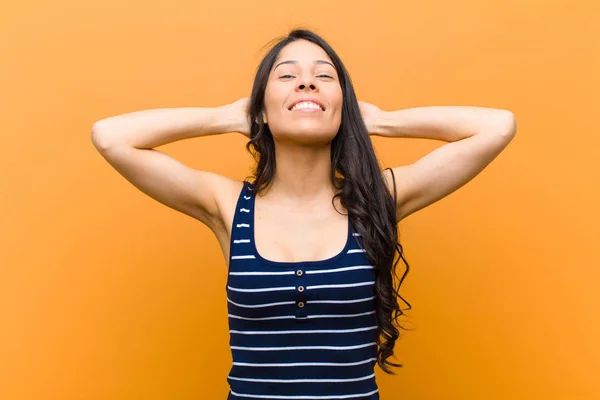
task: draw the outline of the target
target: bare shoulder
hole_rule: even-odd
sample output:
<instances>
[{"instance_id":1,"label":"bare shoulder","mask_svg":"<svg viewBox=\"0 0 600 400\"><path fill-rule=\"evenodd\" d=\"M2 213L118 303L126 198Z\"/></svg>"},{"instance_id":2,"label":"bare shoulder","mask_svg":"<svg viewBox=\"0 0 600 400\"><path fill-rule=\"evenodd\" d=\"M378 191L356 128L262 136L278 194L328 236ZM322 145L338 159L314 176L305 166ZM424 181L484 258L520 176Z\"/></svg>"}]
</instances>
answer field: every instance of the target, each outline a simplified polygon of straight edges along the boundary
<instances>
[{"instance_id":1,"label":"bare shoulder","mask_svg":"<svg viewBox=\"0 0 600 400\"><path fill-rule=\"evenodd\" d=\"M226 176L211 172L205 173L206 179L214 198L216 206L215 218L209 226L217 235L228 232L232 222L237 200L243 186L243 182Z\"/></svg>"}]
</instances>

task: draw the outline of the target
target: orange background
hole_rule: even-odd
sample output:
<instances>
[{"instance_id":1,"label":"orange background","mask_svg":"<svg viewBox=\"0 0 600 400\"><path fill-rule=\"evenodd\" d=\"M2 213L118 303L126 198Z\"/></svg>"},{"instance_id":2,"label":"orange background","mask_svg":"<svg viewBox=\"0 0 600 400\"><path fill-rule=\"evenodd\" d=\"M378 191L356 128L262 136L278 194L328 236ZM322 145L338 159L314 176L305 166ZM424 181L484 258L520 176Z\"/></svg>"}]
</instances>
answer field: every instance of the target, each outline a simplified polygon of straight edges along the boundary
<instances>
[{"instance_id":1,"label":"orange background","mask_svg":"<svg viewBox=\"0 0 600 400\"><path fill-rule=\"evenodd\" d=\"M387 110L430 105L474 105L511 109L518 120L518 133L506 150L474 180L445 199L407 218L400 225L400 238L412 268L401 292L413 306L405 323L415 327L397 342L395 361L406 365L393 377L376 369L382 400L453 399L600 399L600 258L598 254L600 186L598 113L600 86L600 7L596 1L428 1L294 2L103 1L81 2L59 0L51 2L6 2L0 13L1 222L0 228L0 398L6 400L226 399L230 362L225 289L226 265L215 237L207 227L150 199L123 179L96 151L89 136L92 123L104 117L147 108L222 105L249 95L255 71L267 41L301 24L323 35L339 53L350 72L359 98ZM191 166L243 179L253 165L242 136L234 133L176 142L159 149ZM433 140L373 138L382 167L409 164L443 143Z\"/></svg>"}]
</instances>

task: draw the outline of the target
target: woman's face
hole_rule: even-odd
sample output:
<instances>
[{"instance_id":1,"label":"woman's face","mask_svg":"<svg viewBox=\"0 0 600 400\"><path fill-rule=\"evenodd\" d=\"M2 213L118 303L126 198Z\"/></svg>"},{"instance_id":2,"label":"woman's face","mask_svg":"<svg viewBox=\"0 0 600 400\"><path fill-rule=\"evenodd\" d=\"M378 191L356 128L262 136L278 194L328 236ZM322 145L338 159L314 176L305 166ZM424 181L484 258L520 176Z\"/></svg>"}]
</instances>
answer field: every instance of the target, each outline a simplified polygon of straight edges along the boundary
<instances>
[{"instance_id":1,"label":"woman's face","mask_svg":"<svg viewBox=\"0 0 600 400\"><path fill-rule=\"evenodd\" d=\"M279 141L284 141L288 140L300 143L309 144L329 143L338 132L341 122L343 96L337 73L330 58L322 48L311 42L304 40L296 40L282 49L270 72L265 93L265 110L263 110L263 117L275 139Z\"/></svg>"}]
</instances>

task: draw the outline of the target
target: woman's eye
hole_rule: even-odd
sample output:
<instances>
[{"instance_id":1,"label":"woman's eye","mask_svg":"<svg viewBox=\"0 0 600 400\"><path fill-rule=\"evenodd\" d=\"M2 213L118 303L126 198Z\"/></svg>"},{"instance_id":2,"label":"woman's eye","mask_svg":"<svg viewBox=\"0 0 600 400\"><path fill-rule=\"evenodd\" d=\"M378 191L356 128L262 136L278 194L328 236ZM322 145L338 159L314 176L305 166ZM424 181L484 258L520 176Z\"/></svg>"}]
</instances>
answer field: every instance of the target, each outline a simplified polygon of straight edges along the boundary
<instances>
[{"instance_id":1,"label":"woman's eye","mask_svg":"<svg viewBox=\"0 0 600 400\"><path fill-rule=\"evenodd\" d=\"M279 77L281 78L293 78L293 75L285 74L287 75L283 75ZM334 78L330 76L325 74L321 74L321 75L316 76L319 77L324 77L332 79Z\"/></svg>"}]
</instances>

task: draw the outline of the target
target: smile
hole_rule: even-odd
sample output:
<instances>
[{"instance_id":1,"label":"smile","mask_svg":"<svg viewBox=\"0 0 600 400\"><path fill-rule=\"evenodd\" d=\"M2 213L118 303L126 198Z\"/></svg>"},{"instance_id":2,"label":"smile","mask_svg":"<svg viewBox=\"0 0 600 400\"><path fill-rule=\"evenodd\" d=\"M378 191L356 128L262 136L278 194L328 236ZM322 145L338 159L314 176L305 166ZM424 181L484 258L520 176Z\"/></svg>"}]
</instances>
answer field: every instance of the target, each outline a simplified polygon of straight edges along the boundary
<instances>
[{"instance_id":1,"label":"smile","mask_svg":"<svg viewBox=\"0 0 600 400\"><path fill-rule=\"evenodd\" d=\"M323 111L323 110L320 105L310 101L304 101L296 104L291 108L291 111L315 112L319 111Z\"/></svg>"}]
</instances>

